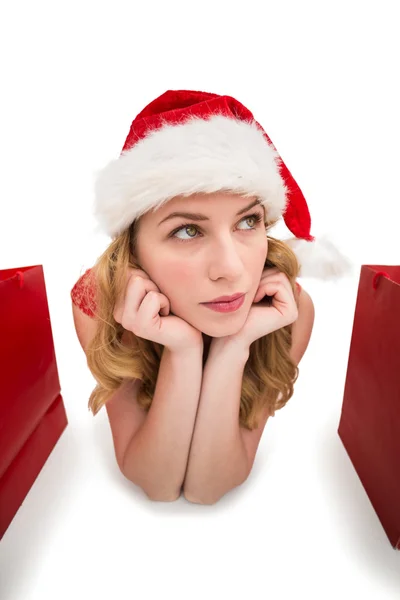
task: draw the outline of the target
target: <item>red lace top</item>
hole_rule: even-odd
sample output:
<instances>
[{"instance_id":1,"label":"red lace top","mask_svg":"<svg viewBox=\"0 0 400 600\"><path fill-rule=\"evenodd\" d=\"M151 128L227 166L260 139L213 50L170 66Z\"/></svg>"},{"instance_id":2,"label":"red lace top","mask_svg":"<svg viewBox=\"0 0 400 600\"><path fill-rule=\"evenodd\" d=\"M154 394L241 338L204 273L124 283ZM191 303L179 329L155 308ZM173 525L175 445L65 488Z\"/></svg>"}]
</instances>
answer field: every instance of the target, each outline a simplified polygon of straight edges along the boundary
<instances>
[{"instance_id":1,"label":"red lace top","mask_svg":"<svg viewBox=\"0 0 400 600\"><path fill-rule=\"evenodd\" d=\"M80 277L71 290L71 298L74 304L80 308L84 313L93 318L95 315L96 306L95 299L95 290L93 278L91 276L91 269L87 269L84 274ZM296 284L299 294L302 288L300 284L297 281Z\"/></svg>"},{"instance_id":2,"label":"red lace top","mask_svg":"<svg viewBox=\"0 0 400 600\"><path fill-rule=\"evenodd\" d=\"M93 279L91 276L91 269L87 269L84 274L80 277L71 290L71 298L74 304L90 317L94 318L96 309L95 294L95 288Z\"/></svg>"}]
</instances>

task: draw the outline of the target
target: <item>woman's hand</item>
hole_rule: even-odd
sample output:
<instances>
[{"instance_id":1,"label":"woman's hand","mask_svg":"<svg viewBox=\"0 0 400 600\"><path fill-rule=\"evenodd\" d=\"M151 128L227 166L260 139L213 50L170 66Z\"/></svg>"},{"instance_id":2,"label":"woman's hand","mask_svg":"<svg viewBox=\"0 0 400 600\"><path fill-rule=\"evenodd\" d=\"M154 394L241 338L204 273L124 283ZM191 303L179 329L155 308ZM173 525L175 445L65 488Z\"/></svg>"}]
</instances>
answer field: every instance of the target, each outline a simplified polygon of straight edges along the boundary
<instances>
[{"instance_id":1,"label":"woman's hand","mask_svg":"<svg viewBox=\"0 0 400 600\"><path fill-rule=\"evenodd\" d=\"M170 303L168 299L143 270L130 268L127 275L127 282L124 296L117 301L113 313L115 321L139 337L153 341L162 345L173 351L189 349L202 346L203 340L201 332L191 326L185 320L173 315L169 315L170 309Z\"/></svg>"},{"instance_id":2,"label":"woman's hand","mask_svg":"<svg viewBox=\"0 0 400 600\"><path fill-rule=\"evenodd\" d=\"M247 348L256 340L297 320L298 316L298 310L291 285L286 275L281 272L276 268L269 268L263 270L262 276L245 324L238 333L228 337L231 341L239 342ZM270 297L263 302L262 301L265 296Z\"/></svg>"}]
</instances>

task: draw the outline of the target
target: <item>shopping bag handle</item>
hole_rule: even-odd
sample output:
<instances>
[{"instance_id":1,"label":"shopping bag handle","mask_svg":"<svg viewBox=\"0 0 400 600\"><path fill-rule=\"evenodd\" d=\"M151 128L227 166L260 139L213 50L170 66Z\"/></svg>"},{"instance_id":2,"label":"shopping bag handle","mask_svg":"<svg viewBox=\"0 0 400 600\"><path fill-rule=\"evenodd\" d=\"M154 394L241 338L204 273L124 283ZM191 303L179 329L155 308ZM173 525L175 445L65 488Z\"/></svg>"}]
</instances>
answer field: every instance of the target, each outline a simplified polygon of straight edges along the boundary
<instances>
[{"instance_id":1,"label":"shopping bag handle","mask_svg":"<svg viewBox=\"0 0 400 600\"><path fill-rule=\"evenodd\" d=\"M19 279L19 285L20 289L22 289L24 285L24 274L22 271L18 270L15 274L14 277Z\"/></svg>"},{"instance_id":2,"label":"shopping bag handle","mask_svg":"<svg viewBox=\"0 0 400 600\"><path fill-rule=\"evenodd\" d=\"M373 279L372 285L373 283L373 289L376 290L378 286L378 281L379 281L381 276L387 277L390 281L390 276L387 272L381 271L380 271L376 273Z\"/></svg>"}]
</instances>

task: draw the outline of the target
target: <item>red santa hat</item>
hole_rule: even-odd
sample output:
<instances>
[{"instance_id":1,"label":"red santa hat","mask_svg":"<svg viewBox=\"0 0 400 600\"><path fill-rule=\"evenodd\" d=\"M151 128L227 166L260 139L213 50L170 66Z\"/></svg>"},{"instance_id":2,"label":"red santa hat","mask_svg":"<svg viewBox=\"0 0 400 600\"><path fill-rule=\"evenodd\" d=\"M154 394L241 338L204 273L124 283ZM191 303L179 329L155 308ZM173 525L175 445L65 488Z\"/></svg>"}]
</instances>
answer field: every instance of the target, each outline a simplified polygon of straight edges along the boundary
<instances>
[{"instance_id":1,"label":"red santa hat","mask_svg":"<svg viewBox=\"0 0 400 600\"><path fill-rule=\"evenodd\" d=\"M295 237L284 240L293 250L300 264L299 276L326 279L343 275L350 269L350 263L327 238L317 240L310 234L311 220L305 197L266 133L247 108L233 97L197 91L170 90L155 99L140 112L132 123L120 156L97 173L95 185L95 213L98 223L97 229L112 237L116 236L147 211L158 208L176 196L188 196L194 193L211 193L224 190L258 198L265 207L267 223L283 217L286 225Z\"/></svg>"}]
</instances>

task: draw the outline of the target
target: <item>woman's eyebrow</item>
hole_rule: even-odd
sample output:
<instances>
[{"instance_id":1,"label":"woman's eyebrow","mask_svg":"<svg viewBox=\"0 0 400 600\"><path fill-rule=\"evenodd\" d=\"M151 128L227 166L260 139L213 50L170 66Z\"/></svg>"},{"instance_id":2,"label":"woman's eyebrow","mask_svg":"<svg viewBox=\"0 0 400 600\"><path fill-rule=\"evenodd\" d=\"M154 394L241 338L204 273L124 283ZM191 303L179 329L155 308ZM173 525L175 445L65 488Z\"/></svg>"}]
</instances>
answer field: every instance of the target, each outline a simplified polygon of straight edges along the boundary
<instances>
[{"instance_id":1,"label":"woman's eyebrow","mask_svg":"<svg viewBox=\"0 0 400 600\"><path fill-rule=\"evenodd\" d=\"M178 217L182 217L188 219L200 221L209 221L210 219L205 215L197 213L179 212L173 212L158 223L158 226L164 222L173 218ZM261 201L258 199L253 201L247 206L239 210L236 214L236 216L242 214L251 208L256 205L260 205Z\"/></svg>"}]
</instances>

